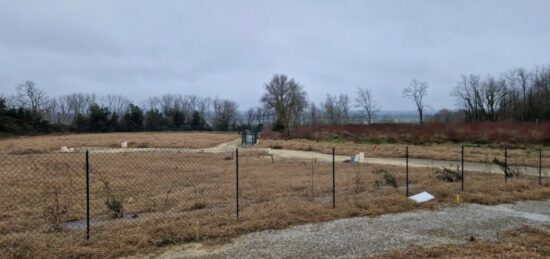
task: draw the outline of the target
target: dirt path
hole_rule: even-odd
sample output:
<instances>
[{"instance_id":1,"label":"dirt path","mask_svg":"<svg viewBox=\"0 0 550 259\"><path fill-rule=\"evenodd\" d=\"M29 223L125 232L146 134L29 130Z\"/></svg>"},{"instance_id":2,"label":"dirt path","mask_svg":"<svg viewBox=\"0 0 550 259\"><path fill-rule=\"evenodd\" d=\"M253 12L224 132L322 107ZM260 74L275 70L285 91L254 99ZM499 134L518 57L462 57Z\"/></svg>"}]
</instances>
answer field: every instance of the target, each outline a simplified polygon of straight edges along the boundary
<instances>
[{"instance_id":1,"label":"dirt path","mask_svg":"<svg viewBox=\"0 0 550 259\"><path fill-rule=\"evenodd\" d=\"M233 152L236 148L240 147L241 139L239 138L229 142L223 143L214 147L197 149L179 148L115 148L93 147L80 147L74 148L74 151L81 152L88 150L93 153L110 153L133 152L208 152L212 153ZM267 152L275 157L297 159L315 159L328 162L332 161L332 155L315 152L294 150L259 148L242 148L245 150L255 150ZM422 167L445 168L454 169L460 166L460 161L452 161L423 159L409 158L409 167ZM470 171L497 173L504 173L496 164L488 163L464 162L465 170ZM405 166L406 163L404 158L386 158L366 157L363 163L372 164L401 166ZM539 169L535 167L517 166L510 166L513 170L518 170L522 173L530 175L539 175ZM350 156L335 155L335 162L343 162L350 159ZM542 168L542 176L546 177L550 176L550 168Z\"/></svg>"},{"instance_id":2,"label":"dirt path","mask_svg":"<svg viewBox=\"0 0 550 259\"><path fill-rule=\"evenodd\" d=\"M273 149L268 149L269 154L271 154L277 157L287 158L310 159L315 159L328 162L332 161L332 155L313 152L293 150ZM409 167L429 167L454 169L460 166L460 161L453 161L437 160L423 159L409 158ZM498 173L503 174L502 170L497 165L493 164L485 163L465 162L464 165L465 170L470 171ZM371 164L375 164L401 166L405 166L406 162L404 158L385 158L365 157L364 163ZM522 173L533 175L539 175L538 168L534 167L517 166L510 166L510 168L518 169ZM335 155L335 162L342 162L350 159L350 156ZM550 176L550 169L546 168L542 168L542 176Z\"/></svg>"},{"instance_id":3,"label":"dirt path","mask_svg":"<svg viewBox=\"0 0 550 259\"><path fill-rule=\"evenodd\" d=\"M429 246L452 243L461 243L468 242L472 236L476 239L492 240L496 238L497 233L526 225L534 226L550 231L550 200L545 201L525 201L512 204L504 204L493 206L487 206L475 204L465 204L458 206L447 206L435 211L417 211L383 215L378 217L366 217L343 219L324 223L301 225L282 230L257 232L236 238L230 243L219 247L204 247L200 244L190 244L174 247L154 257L161 258L325 258L350 258L363 257L404 248L411 244Z\"/></svg>"}]
</instances>

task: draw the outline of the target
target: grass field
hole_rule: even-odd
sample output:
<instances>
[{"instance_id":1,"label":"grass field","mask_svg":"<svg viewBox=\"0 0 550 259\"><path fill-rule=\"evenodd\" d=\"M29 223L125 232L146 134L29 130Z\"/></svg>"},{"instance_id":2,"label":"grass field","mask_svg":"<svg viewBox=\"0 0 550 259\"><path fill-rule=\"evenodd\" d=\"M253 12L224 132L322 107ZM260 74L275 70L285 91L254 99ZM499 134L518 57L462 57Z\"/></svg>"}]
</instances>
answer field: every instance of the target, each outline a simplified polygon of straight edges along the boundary
<instances>
[{"instance_id":1,"label":"grass field","mask_svg":"<svg viewBox=\"0 0 550 259\"><path fill-rule=\"evenodd\" d=\"M332 140L323 140L319 141L303 139L261 139L259 146L267 148L277 148L308 151L314 151L327 154L332 153L332 148L336 147L336 153L340 155L355 154L363 151L367 157L381 157L385 158L394 157L405 157L405 147L409 146L409 156L415 158L455 161L460 161L461 157L461 145L449 143L441 144L410 145L402 144L367 144L341 140L336 141ZM472 162L493 163L494 158L504 161L504 147L494 147L483 145L465 145L464 157L465 161ZM512 147L508 148L508 162L512 165L517 165L538 167L539 163L539 150L540 146L530 146L525 148L516 148ZM544 145L543 150L543 166L547 167L550 166L550 147Z\"/></svg>"},{"instance_id":2,"label":"grass field","mask_svg":"<svg viewBox=\"0 0 550 259\"><path fill-rule=\"evenodd\" d=\"M0 139L0 152L4 153L39 153L47 151L58 151L62 146L75 147L120 147L123 141L128 141L128 147L148 147L181 148L205 148L210 147L239 138L239 135L235 133L213 133L191 132L142 132L138 133L116 133L94 134L68 134L10 138Z\"/></svg>"},{"instance_id":3,"label":"grass field","mask_svg":"<svg viewBox=\"0 0 550 259\"><path fill-rule=\"evenodd\" d=\"M454 244L431 247L412 246L402 251L397 251L383 255L377 256L372 258L474 258L548 258L550 255L550 232L547 225L546 230L539 229L525 226L521 228L508 231L499 234L498 240L492 241L473 240L465 244Z\"/></svg>"},{"instance_id":4,"label":"grass field","mask_svg":"<svg viewBox=\"0 0 550 259\"><path fill-rule=\"evenodd\" d=\"M92 237L86 242L83 221L85 217L85 174L84 153L69 153L5 154L0 169L0 258L32 258L83 257L108 258L137 253L146 253L167 245L196 241L205 242L218 242L234 236L265 229L279 229L295 224L324 221L339 218L390 213L422 208L430 208L439 204L452 204L459 192L463 201L490 204L528 199L550 199L550 182L545 179L543 186L537 186L537 179L525 176L511 179L505 184L501 175L466 172L465 192L460 192L460 182L449 182L436 177L435 168L411 168L409 177L411 194L427 191L437 196L435 201L419 205L408 200L405 195L405 169L401 167L365 165L358 166L347 163L336 163L336 209L332 209L332 164L315 161L271 158L264 152L242 149L239 161L240 218L236 219L235 210L236 180L235 157L234 153L180 153L174 152L90 153Z\"/></svg>"}]
</instances>

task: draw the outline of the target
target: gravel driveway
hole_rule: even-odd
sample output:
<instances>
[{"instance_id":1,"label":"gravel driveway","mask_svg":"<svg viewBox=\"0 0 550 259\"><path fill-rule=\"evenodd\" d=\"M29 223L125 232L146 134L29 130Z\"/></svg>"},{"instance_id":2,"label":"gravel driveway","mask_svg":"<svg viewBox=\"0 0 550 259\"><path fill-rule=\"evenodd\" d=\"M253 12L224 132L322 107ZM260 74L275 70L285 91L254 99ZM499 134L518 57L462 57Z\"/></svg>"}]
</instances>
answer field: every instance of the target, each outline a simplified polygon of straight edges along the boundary
<instances>
[{"instance_id":1,"label":"gravel driveway","mask_svg":"<svg viewBox=\"0 0 550 259\"><path fill-rule=\"evenodd\" d=\"M366 217L343 219L324 223L301 225L282 230L256 232L236 238L230 243L219 247L204 247L199 244L189 244L171 248L156 257L161 258L348 258L363 257L398 249L406 248L409 244L424 245L428 246L449 243L458 243L467 242L471 237L488 240L495 239L496 233L526 225L537 226L548 230L550 222L550 200L544 201L525 201L512 204L504 204L493 206L487 206L475 204L465 204L458 206L445 206L433 211L426 210L383 215L378 217Z\"/></svg>"}]
</instances>

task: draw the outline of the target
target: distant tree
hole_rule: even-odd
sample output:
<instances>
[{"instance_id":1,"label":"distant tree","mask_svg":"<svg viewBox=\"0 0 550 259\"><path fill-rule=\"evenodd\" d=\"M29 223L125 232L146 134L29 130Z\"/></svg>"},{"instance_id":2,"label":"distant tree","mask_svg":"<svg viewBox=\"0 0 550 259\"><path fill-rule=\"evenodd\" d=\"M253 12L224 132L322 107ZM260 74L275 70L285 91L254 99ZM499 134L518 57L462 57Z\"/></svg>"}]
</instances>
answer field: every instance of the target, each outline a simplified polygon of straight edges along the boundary
<instances>
[{"instance_id":1,"label":"distant tree","mask_svg":"<svg viewBox=\"0 0 550 259\"><path fill-rule=\"evenodd\" d=\"M32 81L29 80L17 86L17 94L16 98L20 105L22 107L30 109L31 113L34 115L43 111L48 101L48 98L45 92L41 89L36 87L36 84Z\"/></svg>"},{"instance_id":2,"label":"distant tree","mask_svg":"<svg viewBox=\"0 0 550 259\"><path fill-rule=\"evenodd\" d=\"M126 131L139 131L143 129L143 125L144 119L143 111L137 106L133 104L130 104L129 107L128 112L124 115L123 119L124 123L124 127Z\"/></svg>"},{"instance_id":3,"label":"distant tree","mask_svg":"<svg viewBox=\"0 0 550 259\"><path fill-rule=\"evenodd\" d=\"M323 104L324 112L328 119L329 123L335 125L340 124L342 115L340 108L339 110L338 100L336 95L332 96L334 95L327 94L327 96L324 103Z\"/></svg>"},{"instance_id":4,"label":"distant tree","mask_svg":"<svg viewBox=\"0 0 550 259\"><path fill-rule=\"evenodd\" d=\"M334 125L341 124L349 122L349 111L350 113L349 104L349 97L344 94L339 95L339 96L327 94L326 100L323 104L324 112L329 122Z\"/></svg>"},{"instance_id":5,"label":"distant tree","mask_svg":"<svg viewBox=\"0 0 550 259\"><path fill-rule=\"evenodd\" d=\"M157 109L153 109L148 111L147 111L145 115L145 126L147 130L152 131L158 131L163 129L164 122L164 118L162 113L158 110Z\"/></svg>"},{"instance_id":6,"label":"distant tree","mask_svg":"<svg viewBox=\"0 0 550 259\"><path fill-rule=\"evenodd\" d=\"M108 110L114 113L120 114L124 114L126 110L130 103L131 103L129 99L121 95L108 94L100 98L103 105L108 108Z\"/></svg>"},{"instance_id":7,"label":"distant tree","mask_svg":"<svg viewBox=\"0 0 550 259\"><path fill-rule=\"evenodd\" d=\"M85 115L78 113L73 122L73 129L78 132L83 132L87 131L89 127L89 123L88 119Z\"/></svg>"},{"instance_id":8,"label":"distant tree","mask_svg":"<svg viewBox=\"0 0 550 259\"><path fill-rule=\"evenodd\" d=\"M169 112L169 116L171 117L172 123L172 128L177 130L181 130L185 124L185 115L181 110L175 109Z\"/></svg>"},{"instance_id":9,"label":"distant tree","mask_svg":"<svg viewBox=\"0 0 550 259\"><path fill-rule=\"evenodd\" d=\"M321 113L319 110L319 109L315 103L311 102L308 108L308 115L309 125L314 126L319 124L321 119Z\"/></svg>"},{"instance_id":10,"label":"distant tree","mask_svg":"<svg viewBox=\"0 0 550 259\"><path fill-rule=\"evenodd\" d=\"M257 116L256 117L256 112L254 108L252 107L251 107L247 110L246 115L246 126L247 128L251 128L253 123Z\"/></svg>"},{"instance_id":11,"label":"distant tree","mask_svg":"<svg viewBox=\"0 0 550 259\"><path fill-rule=\"evenodd\" d=\"M237 114L237 110L238 106L235 102L228 100L224 100L216 99L213 104L214 108L213 122L213 126L215 130L226 131L231 129L229 128L234 128L234 124Z\"/></svg>"},{"instance_id":12,"label":"distant tree","mask_svg":"<svg viewBox=\"0 0 550 259\"><path fill-rule=\"evenodd\" d=\"M371 124L374 118L379 111L378 105L376 103L372 95L370 90L366 88L362 89L363 88L358 88L358 90L356 100L357 106L363 110L366 116L368 124Z\"/></svg>"},{"instance_id":13,"label":"distant tree","mask_svg":"<svg viewBox=\"0 0 550 259\"><path fill-rule=\"evenodd\" d=\"M194 111L192 116L191 125L192 130L200 131L203 130L207 129L207 127L206 123L204 119L201 115L199 111Z\"/></svg>"},{"instance_id":14,"label":"distant tree","mask_svg":"<svg viewBox=\"0 0 550 259\"><path fill-rule=\"evenodd\" d=\"M290 135L290 131L293 126L295 116L303 111L307 104L306 97L306 93L300 85L293 79L289 80L287 76L283 74L275 74L270 82L264 85L266 93L262 96L261 100L265 107L276 112L276 121L274 126L274 130L285 131L286 135Z\"/></svg>"},{"instance_id":15,"label":"distant tree","mask_svg":"<svg viewBox=\"0 0 550 259\"><path fill-rule=\"evenodd\" d=\"M429 120L434 122L451 123L459 123L464 122L465 118L464 114L465 115L463 110L459 110L455 111L447 109L441 109L431 116L430 116Z\"/></svg>"},{"instance_id":16,"label":"distant tree","mask_svg":"<svg viewBox=\"0 0 550 259\"><path fill-rule=\"evenodd\" d=\"M4 98L0 97L0 132L7 132L12 130L13 125L11 125L11 121L9 119L6 115L7 108L6 101Z\"/></svg>"},{"instance_id":17,"label":"distant tree","mask_svg":"<svg viewBox=\"0 0 550 259\"><path fill-rule=\"evenodd\" d=\"M403 97L409 99L415 103L419 116L420 124L423 124L423 114L426 107L424 100L424 98L427 94L427 90L428 86L427 82L417 80L413 79L409 84L410 85L403 90Z\"/></svg>"},{"instance_id":18,"label":"distant tree","mask_svg":"<svg viewBox=\"0 0 550 259\"><path fill-rule=\"evenodd\" d=\"M102 107L95 103L90 106L89 111L88 126L87 130L93 132L105 132L109 131L109 120L110 112L107 107Z\"/></svg>"},{"instance_id":19,"label":"distant tree","mask_svg":"<svg viewBox=\"0 0 550 259\"><path fill-rule=\"evenodd\" d=\"M110 118L109 123L109 131L116 132L121 131L122 129L122 128L119 121L120 120L119 115L115 112L113 112Z\"/></svg>"}]
</instances>

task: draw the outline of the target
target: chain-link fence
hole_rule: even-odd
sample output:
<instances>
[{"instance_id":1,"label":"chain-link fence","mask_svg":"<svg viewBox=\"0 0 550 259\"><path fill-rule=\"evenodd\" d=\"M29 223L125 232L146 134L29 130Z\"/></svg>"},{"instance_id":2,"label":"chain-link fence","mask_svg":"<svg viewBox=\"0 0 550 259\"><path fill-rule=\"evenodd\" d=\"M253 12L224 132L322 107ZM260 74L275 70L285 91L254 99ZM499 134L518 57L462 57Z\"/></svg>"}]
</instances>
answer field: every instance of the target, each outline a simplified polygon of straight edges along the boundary
<instances>
[{"instance_id":1,"label":"chain-link fence","mask_svg":"<svg viewBox=\"0 0 550 259\"><path fill-rule=\"evenodd\" d=\"M291 224L318 221L341 217L382 214L401 211L419 206L406 197L425 191L436 197L435 202L477 202L489 204L497 202L549 197L548 171L543 167L542 150L519 150L503 149L502 158L495 157L491 163L464 162L470 148L458 146L459 154L453 162L418 158L423 147L407 147L400 158L364 158L364 154L343 154L334 149L325 153L303 151L255 148L198 150L178 149L109 149L75 150L54 153L26 152L1 154L0 172L0 247L7 250L29 248L16 242L43 242L45 247L66 247L67 242L75 247L87 247L91 249L68 253L72 256L95 252L86 243L87 238L94 242L92 247L110 246L116 253L153 245L158 246L174 243L226 237L261 229L283 227ZM118 242L125 244L112 247Z\"/></svg>"}]
</instances>

